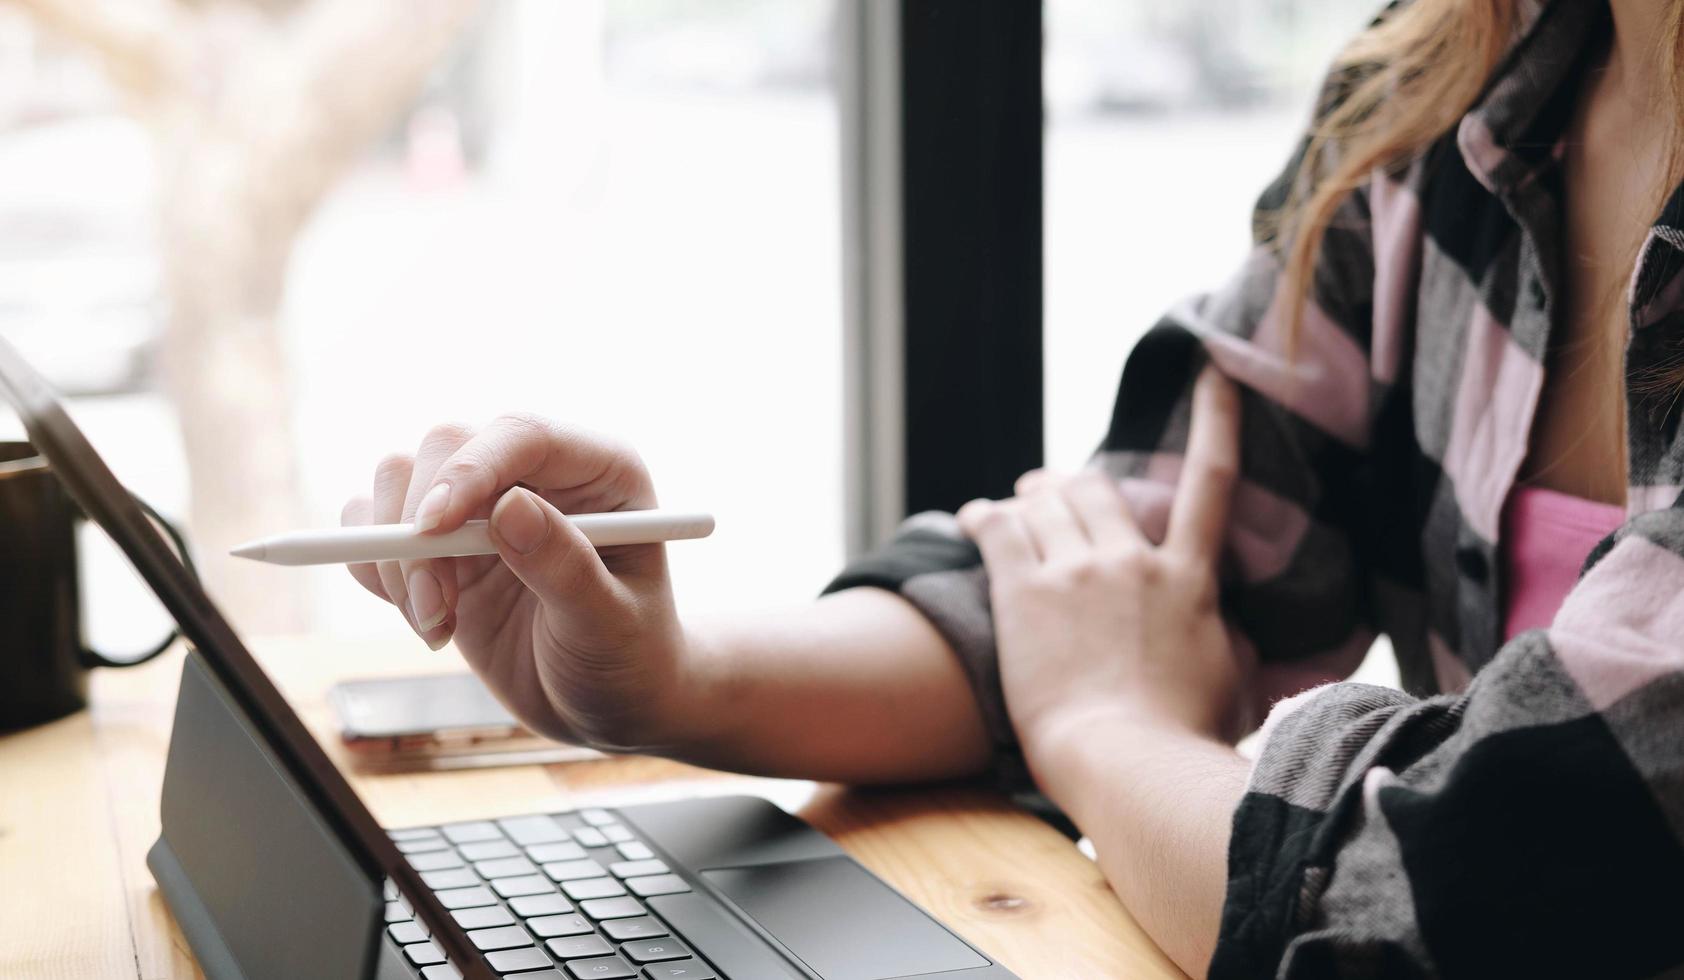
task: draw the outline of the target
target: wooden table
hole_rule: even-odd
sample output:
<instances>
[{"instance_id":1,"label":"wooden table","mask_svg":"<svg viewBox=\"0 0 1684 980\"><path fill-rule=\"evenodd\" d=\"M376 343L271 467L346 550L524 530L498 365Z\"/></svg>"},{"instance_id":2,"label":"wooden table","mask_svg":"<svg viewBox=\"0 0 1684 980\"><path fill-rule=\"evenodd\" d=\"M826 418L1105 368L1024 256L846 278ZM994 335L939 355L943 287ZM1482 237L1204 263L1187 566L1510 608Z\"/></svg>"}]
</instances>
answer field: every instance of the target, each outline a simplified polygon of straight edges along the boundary
<instances>
[{"instance_id":1,"label":"wooden table","mask_svg":"<svg viewBox=\"0 0 1684 980\"><path fill-rule=\"evenodd\" d=\"M1182 976L1126 913L1094 865L1058 832L989 791L959 787L864 790L730 775L649 758L630 758L427 774L350 775L356 788L381 824L395 826L709 794L760 794L794 811L838 841L854 857L1025 979ZM96 674L91 710L35 729L0 737L0 978L184 978L201 976L143 861L158 832L158 799L182 655L178 650L144 667ZM292 639L254 643L259 658L330 753L350 772L334 734L324 692L341 678L448 670L459 662L407 642L357 642Z\"/></svg>"}]
</instances>

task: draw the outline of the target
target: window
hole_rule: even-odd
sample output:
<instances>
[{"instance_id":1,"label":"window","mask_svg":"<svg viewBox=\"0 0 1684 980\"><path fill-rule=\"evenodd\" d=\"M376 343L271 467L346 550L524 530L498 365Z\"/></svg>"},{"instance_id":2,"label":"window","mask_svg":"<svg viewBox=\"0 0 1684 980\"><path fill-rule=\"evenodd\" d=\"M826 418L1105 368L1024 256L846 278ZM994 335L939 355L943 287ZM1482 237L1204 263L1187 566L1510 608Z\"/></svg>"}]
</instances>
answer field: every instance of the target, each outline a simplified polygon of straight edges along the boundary
<instances>
[{"instance_id":1,"label":"window","mask_svg":"<svg viewBox=\"0 0 1684 980\"><path fill-rule=\"evenodd\" d=\"M290 239L259 212L206 208L182 173L205 147L141 124L83 41L14 11L0 12L0 161L0 328L52 376L119 475L166 513L182 516L237 624L255 631L311 628L344 633L404 628L335 569L241 568L215 556L282 521L335 525L343 499L366 488L380 455L414 448L431 422L483 422L502 411L527 410L612 433L637 445L654 473L663 504L713 510L720 521L714 539L671 547L681 608L689 611L811 597L842 558L839 152L831 86L833 11L829 0L736 0L705 5L624 0L496 0L455 23L431 64L364 58L420 78L376 122ZM182 318L200 314L224 290L262 289L262 273L243 281L225 246L206 250L208 266L181 262L172 228L202 229L222 221L221 241L281 249L272 324L247 292L243 314L220 317L194 354L236 410L208 421L169 369ZM90 632L115 647L140 645L129 612L100 597L119 564L88 549ZM240 18L183 3L186 21L234 50L282 29L272 7L256 3ZM259 427L258 450L208 458L180 423ZM288 119L247 118L253 143L226 146L237 172L248 171ZM287 470L280 433L295 447L294 500L244 500L243 493L287 495L260 475ZM215 362L250 333L273 330L275 356ZM283 180L334 160L332 146L302 149L294 166L267 166ZM342 83L365 95L392 81L346 66ZM231 494L203 476L217 466L246 474ZM266 91L278 104L313 113L321 104ZM328 3L298 9L349 19ZM380 31L364 32L364 51L384 43Z\"/></svg>"}]
</instances>

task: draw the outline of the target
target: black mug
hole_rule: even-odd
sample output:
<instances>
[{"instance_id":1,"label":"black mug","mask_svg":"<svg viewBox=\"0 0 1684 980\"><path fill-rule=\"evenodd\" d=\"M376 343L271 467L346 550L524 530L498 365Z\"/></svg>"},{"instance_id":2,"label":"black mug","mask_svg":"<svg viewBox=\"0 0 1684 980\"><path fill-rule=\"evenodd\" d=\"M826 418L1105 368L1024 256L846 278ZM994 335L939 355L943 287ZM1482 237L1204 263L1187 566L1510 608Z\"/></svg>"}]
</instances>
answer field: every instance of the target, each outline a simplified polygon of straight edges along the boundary
<instances>
[{"instance_id":1,"label":"black mug","mask_svg":"<svg viewBox=\"0 0 1684 980\"><path fill-rule=\"evenodd\" d=\"M83 640L76 530L83 515L45 462L28 443L0 442L0 732L52 721L87 705L88 671L95 667L120 667L143 663L166 651L178 636L175 630L156 647L135 658L115 659L89 649ZM177 530L143 503L140 507L167 532L185 562L187 551Z\"/></svg>"}]
</instances>

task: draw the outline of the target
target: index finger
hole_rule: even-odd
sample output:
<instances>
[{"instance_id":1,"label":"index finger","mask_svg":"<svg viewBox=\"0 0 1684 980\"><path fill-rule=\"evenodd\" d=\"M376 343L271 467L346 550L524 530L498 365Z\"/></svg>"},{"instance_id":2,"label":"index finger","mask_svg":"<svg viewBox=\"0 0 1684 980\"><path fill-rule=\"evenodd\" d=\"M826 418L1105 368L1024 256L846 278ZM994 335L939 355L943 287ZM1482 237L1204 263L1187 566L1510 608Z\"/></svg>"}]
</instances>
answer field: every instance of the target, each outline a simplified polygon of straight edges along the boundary
<instances>
[{"instance_id":1,"label":"index finger","mask_svg":"<svg viewBox=\"0 0 1684 980\"><path fill-rule=\"evenodd\" d=\"M346 568L357 582L380 599L391 601L380 580L376 565L371 562L347 564ZM366 495L351 498L342 509L341 520L342 526L360 526L372 523L372 501Z\"/></svg>"},{"instance_id":2,"label":"index finger","mask_svg":"<svg viewBox=\"0 0 1684 980\"><path fill-rule=\"evenodd\" d=\"M1191 427L1164 545L1216 561L1227 529L1232 491L1238 479L1240 407L1238 389L1213 366L1205 367L1194 386Z\"/></svg>"},{"instance_id":3,"label":"index finger","mask_svg":"<svg viewBox=\"0 0 1684 980\"><path fill-rule=\"evenodd\" d=\"M530 415L502 416L473 436L437 468L431 486L423 496L443 503L422 503L427 531L448 531L486 510L508 489L521 483L541 492L559 508L569 513L655 506L653 490L637 454L604 436Z\"/></svg>"}]
</instances>

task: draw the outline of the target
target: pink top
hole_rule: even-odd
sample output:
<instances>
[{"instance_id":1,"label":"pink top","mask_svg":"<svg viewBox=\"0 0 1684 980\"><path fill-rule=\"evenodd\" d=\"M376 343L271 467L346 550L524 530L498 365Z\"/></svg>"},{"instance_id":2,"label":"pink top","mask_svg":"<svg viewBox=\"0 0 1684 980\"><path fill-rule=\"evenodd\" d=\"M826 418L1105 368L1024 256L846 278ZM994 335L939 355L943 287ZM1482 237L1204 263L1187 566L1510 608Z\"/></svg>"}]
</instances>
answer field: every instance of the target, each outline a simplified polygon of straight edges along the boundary
<instances>
[{"instance_id":1,"label":"pink top","mask_svg":"<svg viewBox=\"0 0 1684 980\"><path fill-rule=\"evenodd\" d=\"M1624 508L1542 488L1515 486L1504 509L1500 548L1505 594L1505 641L1527 630L1548 627L1575 581L1591 548L1625 521Z\"/></svg>"}]
</instances>

